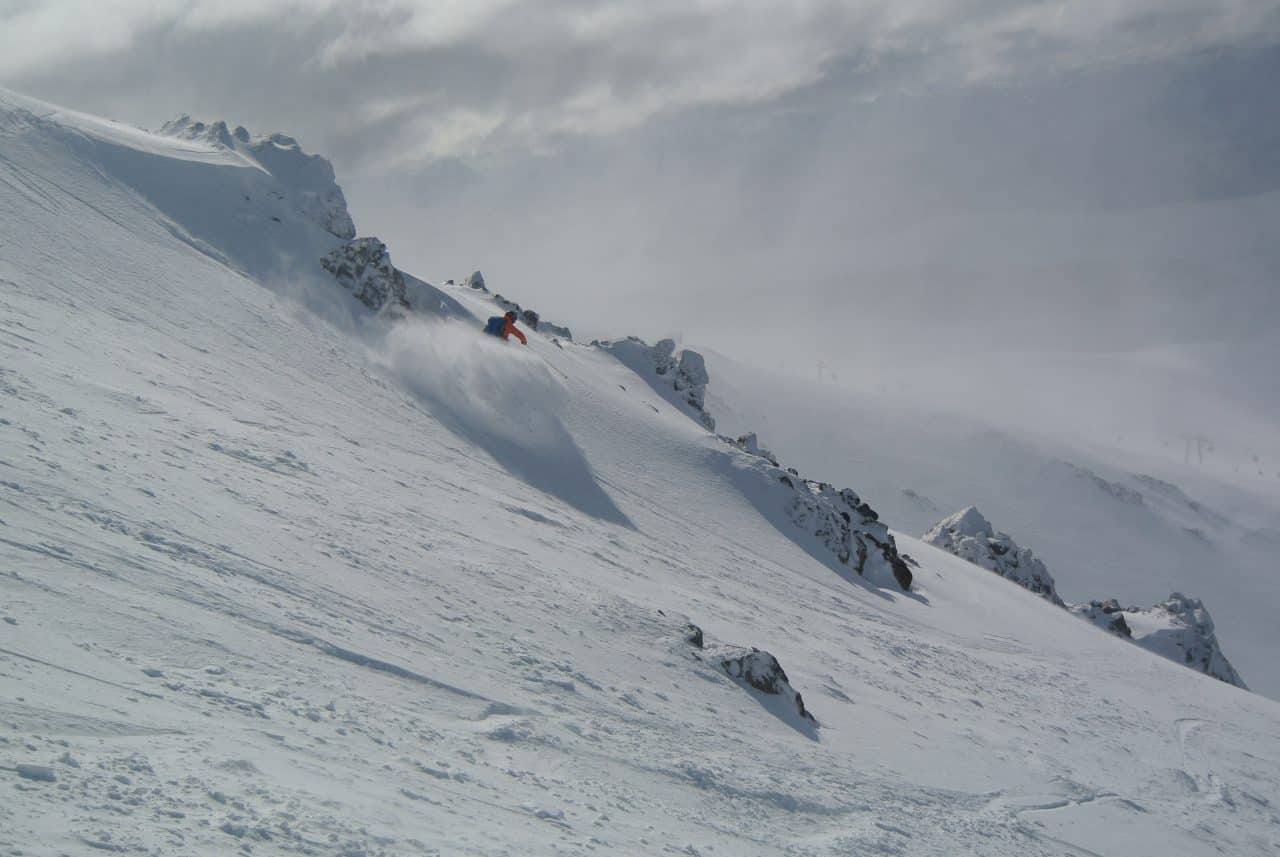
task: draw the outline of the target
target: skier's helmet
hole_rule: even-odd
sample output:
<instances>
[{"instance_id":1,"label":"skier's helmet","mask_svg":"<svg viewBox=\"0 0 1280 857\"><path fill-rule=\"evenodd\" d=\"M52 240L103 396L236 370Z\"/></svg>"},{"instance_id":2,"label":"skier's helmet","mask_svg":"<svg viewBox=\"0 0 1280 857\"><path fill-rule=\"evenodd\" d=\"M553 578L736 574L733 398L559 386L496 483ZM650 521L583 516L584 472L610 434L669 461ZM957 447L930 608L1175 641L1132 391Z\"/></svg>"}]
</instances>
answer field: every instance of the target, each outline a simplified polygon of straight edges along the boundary
<instances>
[{"instance_id":1,"label":"skier's helmet","mask_svg":"<svg viewBox=\"0 0 1280 857\"><path fill-rule=\"evenodd\" d=\"M510 310L505 313L505 318L509 321L514 322L518 319L518 315L514 310Z\"/></svg>"}]
</instances>

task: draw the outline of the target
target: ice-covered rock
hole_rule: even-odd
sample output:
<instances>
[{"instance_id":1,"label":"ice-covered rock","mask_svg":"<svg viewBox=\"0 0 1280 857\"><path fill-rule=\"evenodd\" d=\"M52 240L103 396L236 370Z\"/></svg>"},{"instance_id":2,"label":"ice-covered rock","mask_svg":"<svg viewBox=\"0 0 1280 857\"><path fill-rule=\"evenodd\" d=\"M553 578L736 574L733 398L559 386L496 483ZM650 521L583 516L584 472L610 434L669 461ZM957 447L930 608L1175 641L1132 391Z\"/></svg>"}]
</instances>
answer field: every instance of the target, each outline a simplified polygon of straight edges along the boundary
<instances>
[{"instance_id":1,"label":"ice-covered rock","mask_svg":"<svg viewBox=\"0 0 1280 857\"><path fill-rule=\"evenodd\" d=\"M1072 612L1111 632L1128 638L1144 648L1230 684L1247 689L1245 682L1226 657L1217 641L1213 622L1202 601L1174 592L1164 601L1146 610L1131 606L1122 608L1116 600L1092 601L1070 607Z\"/></svg>"},{"instance_id":2,"label":"ice-covered rock","mask_svg":"<svg viewBox=\"0 0 1280 857\"><path fill-rule=\"evenodd\" d=\"M336 278L339 284L372 310L377 311L389 306L400 308L408 306L404 276L392 264L386 246L376 238L358 238L333 250L321 260L322 267Z\"/></svg>"},{"instance_id":3,"label":"ice-covered rock","mask_svg":"<svg viewBox=\"0 0 1280 857\"><path fill-rule=\"evenodd\" d=\"M197 141L212 146L232 150L277 178L282 199L301 217L320 226L329 233L345 241L356 237L356 229L348 211L344 194L338 185L331 162L321 156L306 154L295 139L285 134L252 135L241 125L230 131L225 122L203 123L185 115L162 126L160 134L178 139Z\"/></svg>"},{"instance_id":4,"label":"ice-covered rock","mask_svg":"<svg viewBox=\"0 0 1280 857\"><path fill-rule=\"evenodd\" d=\"M1042 561L1035 557L1030 549L1020 547L1010 536L995 529L976 507L970 506L940 521L923 535L924 541L997 574L1037 594L1058 606L1066 606L1056 591L1054 580Z\"/></svg>"},{"instance_id":5,"label":"ice-covered rock","mask_svg":"<svg viewBox=\"0 0 1280 857\"><path fill-rule=\"evenodd\" d=\"M674 340L665 339L652 346L637 337L629 337L619 340L595 341L591 344L608 351L643 378L666 398L709 430L714 431L715 421L705 408L705 394L709 378L704 358L700 353L687 349L678 349Z\"/></svg>"},{"instance_id":6,"label":"ice-covered rock","mask_svg":"<svg viewBox=\"0 0 1280 857\"><path fill-rule=\"evenodd\" d=\"M482 273L478 269L471 274L467 278L464 282L464 286L473 289L487 292L486 282Z\"/></svg>"}]
</instances>

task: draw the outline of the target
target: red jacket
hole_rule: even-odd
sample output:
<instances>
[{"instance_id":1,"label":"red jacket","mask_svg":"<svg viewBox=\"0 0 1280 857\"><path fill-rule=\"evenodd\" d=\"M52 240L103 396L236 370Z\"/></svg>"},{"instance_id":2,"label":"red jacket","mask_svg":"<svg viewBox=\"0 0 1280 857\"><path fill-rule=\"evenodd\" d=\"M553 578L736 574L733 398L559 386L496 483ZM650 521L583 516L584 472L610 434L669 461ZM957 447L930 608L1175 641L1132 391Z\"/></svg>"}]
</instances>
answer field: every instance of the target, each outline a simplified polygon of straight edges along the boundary
<instances>
[{"instance_id":1,"label":"red jacket","mask_svg":"<svg viewBox=\"0 0 1280 857\"><path fill-rule=\"evenodd\" d=\"M527 340L524 334L517 328L512 320L508 319L504 319L504 327L502 335L505 340L514 334L523 344L527 345Z\"/></svg>"}]
</instances>

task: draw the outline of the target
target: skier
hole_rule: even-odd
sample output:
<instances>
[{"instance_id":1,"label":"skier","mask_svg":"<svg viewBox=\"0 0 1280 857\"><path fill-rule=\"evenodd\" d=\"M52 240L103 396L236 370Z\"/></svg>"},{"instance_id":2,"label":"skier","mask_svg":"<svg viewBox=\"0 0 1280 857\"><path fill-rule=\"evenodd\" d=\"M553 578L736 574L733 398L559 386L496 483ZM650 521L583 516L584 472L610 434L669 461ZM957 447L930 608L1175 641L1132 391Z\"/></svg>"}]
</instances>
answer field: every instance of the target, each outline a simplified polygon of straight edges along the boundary
<instances>
[{"instance_id":1,"label":"skier","mask_svg":"<svg viewBox=\"0 0 1280 857\"><path fill-rule=\"evenodd\" d=\"M513 335L520 340L523 345L529 345L523 332L516 327L515 323L518 317L516 311L507 311L504 316L496 316L489 318L484 329L485 333L502 338L506 340Z\"/></svg>"}]
</instances>

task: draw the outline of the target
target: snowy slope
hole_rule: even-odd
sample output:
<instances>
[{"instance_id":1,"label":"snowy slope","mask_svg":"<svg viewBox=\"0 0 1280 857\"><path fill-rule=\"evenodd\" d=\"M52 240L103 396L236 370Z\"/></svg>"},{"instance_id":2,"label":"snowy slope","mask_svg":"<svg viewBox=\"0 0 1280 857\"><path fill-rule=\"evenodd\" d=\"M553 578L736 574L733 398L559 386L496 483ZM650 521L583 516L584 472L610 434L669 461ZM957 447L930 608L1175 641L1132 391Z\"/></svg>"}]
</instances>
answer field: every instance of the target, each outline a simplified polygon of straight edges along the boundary
<instances>
[{"instance_id":1,"label":"snowy slope","mask_svg":"<svg viewBox=\"0 0 1280 857\"><path fill-rule=\"evenodd\" d=\"M528 350L481 338L464 313L484 317L488 298L460 288L439 291L457 310L396 324L372 317L307 260L328 241L292 209L270 239L302 285L305 305L247 260L267 257L262 232L176 219L138 175L238 185L244 168L187 156L194 142L142 135L60 114L33 121L6 95L0 125L0 629L0 850L27 855L118 853L501 854L1270 854L1280 847L1280 705L1192 672L1106 634L999 577L901 534L898 544L919 562L911 594L841 573L768 506L763 461L718 440L605 350L533 336ZM724 645L757 646L777 656L818 725L719 670L711 655ZM686 642L688 621L705 631L705 650ZM129 149L118 158L97 158L104 146Z\"/></svg>"},{"instance_id":2,"label":"snowy slope","mask_svg":"<svg viewBox=\"0 0 1280 857\"><path fill-rule=\"evenodd\" d=\"M974 504L1043 560L1054 575L1058 593L1069 603L1116 597L1126 604L1153 604L1176 590L1203 601L1213 614L1219 639L1252 690L1280 697L1280 663L1271 655L1280 644L1280 577L1275 573L1280 517L1280 489L1249 472L1237 477L1184 461L1183 441L1129 437L1124 444L1108 444L1106 429L1084 430L1087 414L1061 424L1042 402L1017 400L1000 381L958 366L941 373L901 372L892 367L868 366L865 378L843 380L841 386L761 371L720 355L709 354L708 406L723 432L753 431L784 460L804 469L825 464L828 479L855 485L893 528L920 534L954 511ZM1203 408L1229 424L1236 413L1207 386L1195 392ZM1104 383L1102 368L1076 380L1082 385ZM1033 373L1037 358L1028 354L1025 371ZM1159 375L1144 376L1158 387Z\"/></svg>"}]
</instances>

